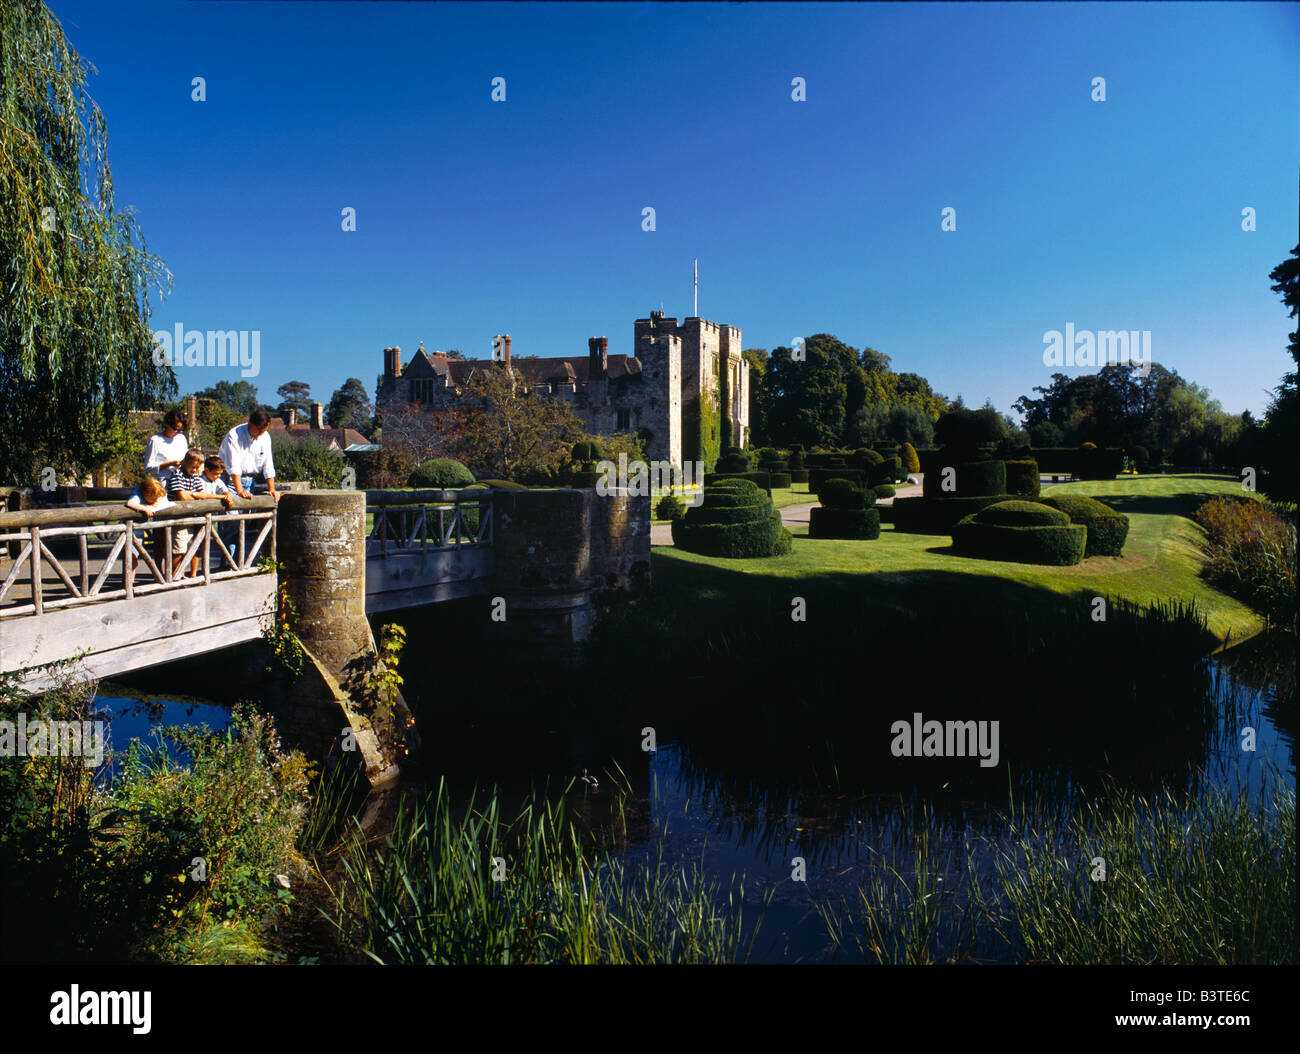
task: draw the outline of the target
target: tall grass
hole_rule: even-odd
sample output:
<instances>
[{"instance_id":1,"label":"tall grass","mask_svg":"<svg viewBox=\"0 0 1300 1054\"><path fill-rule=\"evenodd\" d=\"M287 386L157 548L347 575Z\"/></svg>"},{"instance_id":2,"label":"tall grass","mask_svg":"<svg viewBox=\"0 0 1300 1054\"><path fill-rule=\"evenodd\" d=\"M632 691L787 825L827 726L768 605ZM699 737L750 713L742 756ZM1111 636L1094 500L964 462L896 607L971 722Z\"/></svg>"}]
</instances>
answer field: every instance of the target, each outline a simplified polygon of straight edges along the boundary
<instances>
[{"instance_id":1,"label":"tall grass","mask_svg":"<svg viewBox=\"0 0 1300 1054\"><path fill-rule=\"evenodd\" d=\"M1210 580L1241 599L1264 616L1271 625L1295 631L1297 610L1296 580L1297 566L1296 505L1268 501L1217 498L1200 505L1194 517L1207 532L1202 546L1207 556L1206 572Z\"/></svg>"},{"instance_id":2,"label":"tall grass","mask_svg":"<svg viewBox=\"0 0 1300 1054\"><path fill-rule=\"evenodd\" d=\"M382 963L478 964L535 963L708 963L741 961L749 955L757 925L744 940L743 882L723 899L717 883L707 880L700 869L669 866L660 858L655 867L631 867L599 847L591 849L560 798L556 803L534 795L511 822L503 820L500 797L495 791L480 808L473 803L457 817L444 782L430 798L404 803L382 845L368 844L358 829L342 852L343 877L333 891L333 921L342 939Z\"/></svg>"},{"instance_id":3,"label":"tall grass","mask_svg":"<svg viewBox=\"0 0 1300 1054\"><path fill-rule=\"evenodd\" d=\"M951 846L936 848L928 825L914 843L908 867L878 866L859 891L859 905L838 910L824 903L820 910L836 951L852 950L867 961L880 963L970 961L989 954L1018 961L1070 964L1274 964L1295 962L1296 791L1277 780L1271 798L1251 807L1244 793L1209 792L1191 799L1117 792L1106 800L1091 799L1065 817L1047 816L1039 805L1014 805L1007 817L1008 839L991 842L991 856L983 863L968 843L964 859ZM965 890L958 894L952 879L965 871Z\"/></svg>"}]
</instances>

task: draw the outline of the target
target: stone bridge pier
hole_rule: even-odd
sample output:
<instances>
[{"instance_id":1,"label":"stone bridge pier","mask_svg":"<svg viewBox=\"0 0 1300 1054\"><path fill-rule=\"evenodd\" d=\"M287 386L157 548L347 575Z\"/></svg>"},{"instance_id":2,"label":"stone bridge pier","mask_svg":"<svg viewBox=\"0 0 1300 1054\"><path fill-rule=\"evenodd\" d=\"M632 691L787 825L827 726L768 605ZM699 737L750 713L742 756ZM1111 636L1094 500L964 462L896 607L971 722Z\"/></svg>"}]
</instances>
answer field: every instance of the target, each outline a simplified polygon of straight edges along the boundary
<instances>
[{"instance_id":1,"label":"stone bridge pier","mask_svg":"<svg viewBox=\"0 0 1300 1054\"><path fill-rule=\"evenodd\" d=\"M316 758L356 751L372 787L386 783L398 774L398 764L416 730L405 702L396 691L394 707L375 684L377 648L366 617L366 497L363 491L315 490L283 494L276 513L281 600L291 608L290 626L305 651L303 673L293 680L276 668L265 699L286 741Z\"/></svg>"}]
</instances>

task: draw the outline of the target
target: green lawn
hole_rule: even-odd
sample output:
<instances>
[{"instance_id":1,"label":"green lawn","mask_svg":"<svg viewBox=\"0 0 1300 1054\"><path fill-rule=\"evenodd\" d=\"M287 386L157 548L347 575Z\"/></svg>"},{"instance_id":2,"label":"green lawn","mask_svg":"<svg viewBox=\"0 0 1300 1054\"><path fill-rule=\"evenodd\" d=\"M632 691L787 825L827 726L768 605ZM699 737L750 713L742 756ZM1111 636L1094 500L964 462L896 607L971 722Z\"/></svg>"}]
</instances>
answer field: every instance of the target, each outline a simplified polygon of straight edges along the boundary
<instances>
[{"instance_id":1,"label":"green lawn","mask_svg":"<svg viewBox=\"0 0 1300 1054\"><path fill-rule=\"evenodd\" d=\"M1263 622L1244 604L1216 590L1198 576L1203 561L1196 544L1201 529L1188 517L1203 500L1216 494L1240 493L1240 480L1224 476L1188 475L1135 477L1055 485L1043 492L1096 496L1130 517L1131 527L1122 558L1092 557L1073 567L1051 567L974 559L953 555L949 536L902 533L885 524L878 541L809 540L805 527L796 527L793 553L783 558L745 560L710 558L666 548L654 549L655 575L667 588L694 591L703 601L724 592L738 599L767 578L791 580L790 595L833 595L836 590L868 591L882 606L908 608L965 603L977 617L979 605L993 602L1053 604L1086 603L1099 594L1146 604L1155 601L1195 601L1216 637L1238 640L1260 631ZM725 576L700 574L700 564L733 573Z\"/></svg>"}]
</instances>

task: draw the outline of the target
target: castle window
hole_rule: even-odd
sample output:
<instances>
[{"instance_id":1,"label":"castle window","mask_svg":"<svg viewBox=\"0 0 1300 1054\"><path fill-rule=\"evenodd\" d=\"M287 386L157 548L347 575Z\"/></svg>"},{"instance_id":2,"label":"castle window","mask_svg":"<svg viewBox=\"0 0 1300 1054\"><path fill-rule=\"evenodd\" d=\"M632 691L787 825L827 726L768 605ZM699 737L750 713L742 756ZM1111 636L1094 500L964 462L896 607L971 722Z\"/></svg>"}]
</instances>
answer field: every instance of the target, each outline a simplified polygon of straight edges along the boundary
<instances>
[{"instance_id":1,"label":"castle window","mask_svg":"<svg viewBox=\"0 0 1300 1054\"><path fill-rule=\"evenodd\" d=\"M617 410L617 419L616 430L625 430L629 429L631 424L630 417L630 410L624 409Z\"/></svg>"}]
</instances>

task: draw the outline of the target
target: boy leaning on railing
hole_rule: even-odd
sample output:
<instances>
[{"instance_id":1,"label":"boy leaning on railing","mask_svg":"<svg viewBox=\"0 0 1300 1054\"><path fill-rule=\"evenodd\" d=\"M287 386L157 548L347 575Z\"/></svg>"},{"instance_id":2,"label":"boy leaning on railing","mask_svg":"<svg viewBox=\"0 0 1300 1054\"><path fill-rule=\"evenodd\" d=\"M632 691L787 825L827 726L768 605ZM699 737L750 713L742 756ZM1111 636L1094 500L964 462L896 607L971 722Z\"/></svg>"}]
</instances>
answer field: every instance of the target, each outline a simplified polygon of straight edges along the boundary
<instances>
[{"instance_id":1,"label":"boy leaning on railing","mask_svg":"<svg viewBox=\"0 0 1300 1054\"><path fill-rule=\"evenodd\" d=\"M168 497L177 502L200 500L219 496L229 509L233 504L233 499L220 475L224 470L224 465L219 457L209 456L206 460L198 450L190 450L185 455L178 470L169 478L167 485ZM174 576L179 570L192 539L192 532L188 529L176 529L172 548ZM190 577L197 577L199 561L197 554L191 558Z\"/></svg>"}]
</instances>

